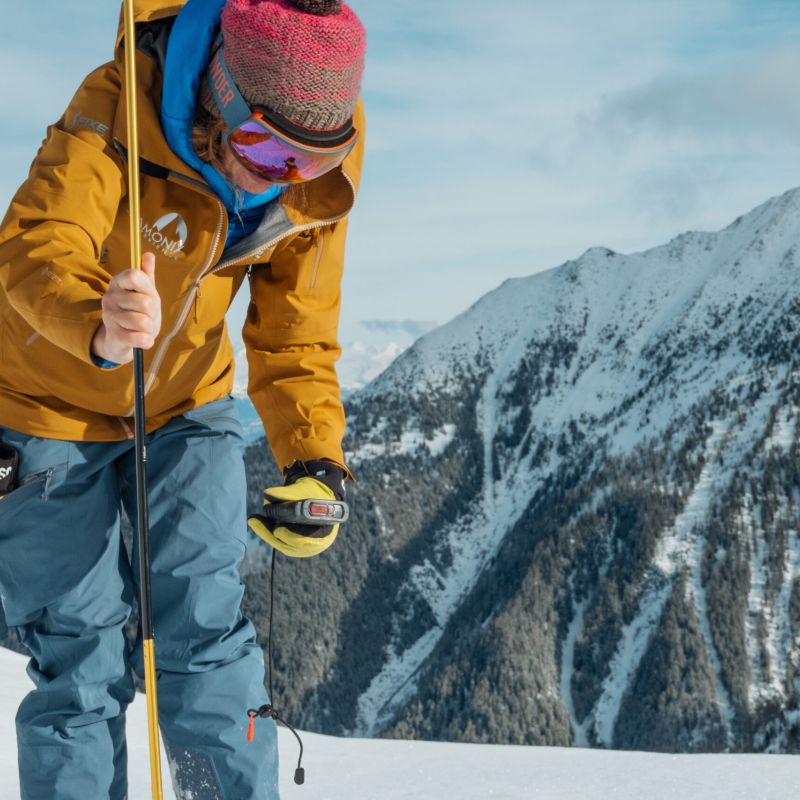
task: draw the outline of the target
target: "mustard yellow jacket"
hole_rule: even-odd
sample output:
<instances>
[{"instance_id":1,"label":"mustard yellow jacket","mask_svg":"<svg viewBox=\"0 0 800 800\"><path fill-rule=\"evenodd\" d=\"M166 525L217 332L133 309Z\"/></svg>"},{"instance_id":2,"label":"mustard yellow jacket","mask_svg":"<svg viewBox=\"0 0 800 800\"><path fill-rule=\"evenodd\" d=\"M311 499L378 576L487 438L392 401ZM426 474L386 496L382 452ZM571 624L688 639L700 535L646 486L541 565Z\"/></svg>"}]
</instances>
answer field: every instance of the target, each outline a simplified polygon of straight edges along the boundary
<instances>
[{"instance_id":1,"label":"mustard yellow jacket","mask_svg":"<svg viewBox=\"0 0 800 800\"><path fill-rule=\"evenodd\" d=\"M227 233L227 211L202 179L168 148L159 121L162 74L158 60L145 46L137 48L143 248L156 253L156 285L162 299L163 326L155 345L145 356L148 431L157 428L179 414L232 392L234 361L224 315L248 273L251 297L244 333L249 365L249 394L264 423L273 453L281 468L296 460L327 458L344 466L341 444L345 423L334 362L340 354L337 333L347 220L360 178L364 136L340 169L309 183L302 207L294 207L285 199L270 203L259 230L221 257ZM118 440L132 437L133 391L131 367L103 370L92 363L89 344L102 318L101 299L113 275L130 268L126 153L127 137L122 35L118 37L114 60L90 73L60 120L51 126L26 179L13 199L0 228L0 425L40 437L80 441ZM138 0L137 23L150 23L177 14L183 4ZM354 124L364 131L363 108L359 105Z\"/></svg>"}]
</instances>

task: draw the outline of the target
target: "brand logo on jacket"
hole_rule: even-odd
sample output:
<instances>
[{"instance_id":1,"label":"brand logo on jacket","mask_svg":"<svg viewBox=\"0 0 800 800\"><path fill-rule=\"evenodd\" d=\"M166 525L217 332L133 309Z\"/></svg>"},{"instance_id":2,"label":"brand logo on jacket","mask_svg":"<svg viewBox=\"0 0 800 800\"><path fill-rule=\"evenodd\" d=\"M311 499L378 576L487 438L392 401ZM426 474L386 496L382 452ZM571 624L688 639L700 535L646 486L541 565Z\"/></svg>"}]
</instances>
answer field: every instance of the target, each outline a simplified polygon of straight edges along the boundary
<instances>
[{"instance_id":1,"label":"brand logo on jacket","mask_svg":"<svg viewBox=\"0 0 800 800\"><path fill-rule=\"evenodd\" d=\"M82 128L91 130L100 135L107 138L110 132L109 126L105 124L84 115L80 112L76 112L72 118L67 128L68 130L73 131Z\"/></svg>"},{"instance_id":2,"label":"brand logo on jacket","mask_svg":"<svg viewBox=\"0 0 800 800\"><path fill-rule=\"evenodd\" d=\"M141 231L144 238L160 252L167 257L176 259L185 246L188 236L188 227L182 216L176 212L169 212L157 220L152 225L141 219Z\"/></svg>"},{"instance_id":3,"label":"brand logo on jacket","mask_svg":"<svg viewBox=\"0 0 800 800\"><path fill-rule=\"evenodd\" d=\"M9 468L0 468L0 480L4 479L8 477L12 474L13 468L11 467L7 467Z\"/></svg>"}]
</instances>

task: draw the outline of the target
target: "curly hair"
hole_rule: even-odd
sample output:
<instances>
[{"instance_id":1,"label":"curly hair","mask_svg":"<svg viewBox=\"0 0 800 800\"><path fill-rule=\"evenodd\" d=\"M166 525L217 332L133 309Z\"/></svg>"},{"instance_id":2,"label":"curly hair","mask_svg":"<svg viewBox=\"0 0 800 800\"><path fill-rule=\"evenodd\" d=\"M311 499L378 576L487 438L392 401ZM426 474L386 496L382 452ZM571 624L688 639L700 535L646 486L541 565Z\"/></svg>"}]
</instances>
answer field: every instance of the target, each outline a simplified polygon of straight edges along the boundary
<instances>
[{"instance_id":1,"label":"curly hair","mask_svg":"<svg viewBox=\"0 0 800 800\"><path fill-rule=\"evenodd\" d=\"M208 113L204 108L198 107L192 131L192 143L197 156L204 162L210 165L225 178L232 190L238 203L243 199L244 193L242 189L236 185L229 170L225 165L224 148L224 138L227 128L225 121ZM293 207L300 209L308 203L307 183L288 185L283 192L284 201Z\"/></svg>"},{"instance_id":2,"label":"curly hair","mask_svg":"<svg viewBox=\"0 0 800 800\"><path fill-rule=\"evenodd\" d=\"M228 128L222 118L214 118L202 108L198 108L192 131L192 143L197 156L204 162L209 164L231 183L231 177L224 164L223 137Z\"/></svg>"}]
</instances>

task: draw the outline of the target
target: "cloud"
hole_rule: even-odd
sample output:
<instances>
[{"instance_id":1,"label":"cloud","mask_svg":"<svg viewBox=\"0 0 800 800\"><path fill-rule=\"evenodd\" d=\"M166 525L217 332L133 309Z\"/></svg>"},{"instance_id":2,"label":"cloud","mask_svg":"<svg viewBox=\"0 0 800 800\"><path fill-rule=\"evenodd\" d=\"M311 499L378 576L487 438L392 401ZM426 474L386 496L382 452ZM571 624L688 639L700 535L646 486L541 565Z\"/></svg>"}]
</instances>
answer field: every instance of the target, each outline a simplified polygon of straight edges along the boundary
<instances>
[{"instance_id":1,"label":"cloud","mask_svg":"<svg viewBox=\"0 0 800 800\"><path fill-rule=\"evenodd\" d=\"M758 56L705 72L663 76L609 99L596 115L596 122L619 131L621 127L646 129L650 133L694 134L717 147L719 137L726 139L737 137L755 141L767 147L773 146L775 136L794 143L800 136L800 93L797 88L797 76L800 72L800 45L792 44L778 47Z\"/></svg>"},{"instance_id":2,"label":"cloud","mask_svg":"<svg viewBox=\"0 0 800 800\"><path fill-rule=\"evenodd\" d=\"M398 334L417 338L427 333L437 327L438 323L430 321L408 320L362 320L360 324L368 330L391 336Z\"/></svg>"},{"instance_id":3,"label":"cloud","mask_svg":"<svg viewBox=\"0 0 800 800\"><path fill-rule=\"evenodd\" d=\"M650 244L687 228L715 229L760 202L800 183L800 97L793 77L800 72L800 44L783 42L779 41L721 51L714 59L694 63L676 62L659 75L643 78L629 88L604 94L594 108L577 116L574 136L553 145L559 176L567 175L571 158L598 178L606 164L608 186L626 187L626 195L615 200L628 212L629 230L639 228L653 232ZM581 153L589 153L598 164L588 167Z\"/></svg>"}]
</instances>

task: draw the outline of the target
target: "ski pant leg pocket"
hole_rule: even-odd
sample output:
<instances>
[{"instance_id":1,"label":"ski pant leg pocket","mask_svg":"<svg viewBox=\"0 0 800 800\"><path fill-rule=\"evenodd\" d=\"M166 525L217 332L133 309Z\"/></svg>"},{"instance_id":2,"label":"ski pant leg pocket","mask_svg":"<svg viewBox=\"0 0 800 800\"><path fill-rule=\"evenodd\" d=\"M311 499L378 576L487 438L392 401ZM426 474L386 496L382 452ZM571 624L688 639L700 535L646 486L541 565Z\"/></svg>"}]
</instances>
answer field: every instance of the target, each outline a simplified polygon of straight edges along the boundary
<instances>
[{"instance_id":1,"label":"ski pant leg pocket","mask_svg":"<svg viewBox=\"0 0 800 800\"><path fill-rule=\"evenodd\" d=\"M154 619L161 663L165 668L189 671L211 669L216 662L228 660L254 633L250 627L242 627L240 606L244 590L238 568L246 553L246 486L243 456L244 442L224 424L200 424L189 416L179 417L154 433L148 446L148 473L151 573ZM135 528L137 511L132 490L127 492L125 504ZM138 582L138 537L134 537L133 569ZM133 459L126 458L126 485L132 485ZM139 669L139 652L135 662Z\"/></svg>"},{"instance_id":2,"label":"ski pant leg pocket","mask_svg":"<svg viewBox=\"0 0 800 800\"><path fill-rule=\"evenodd\" d=\"M69 468L71 444L65 441L41 439L7 429L1 429L3 442L19 452L19 477L17 487L0 501L0 592L8 624L14 626L25 623L39 606L38 600L30 602L38 592L37 587L48 582L43 577L57 552L61 549L57 530L66 529L73 525L72 517L58 501L51 503L51 498L63 489Z\"/></svg>"},{"instance_id":3,"label":"ski pant leg pocket","mask_svg":"<svg viewBox=\"0 0 800 800\"><path fill-rule=\"evenodd\" d=\"M15 495L17 500L22 495L26 494L23 490L32 485L39 485L42 494L46 494L55 479L69 467L70 450L72 443L66 441L45 439L31 436L6 428L0 427L0 434L3 444L16 450L19 457L17 487L0 502L0 515L14 506L14 502L4 503ZM4 519L0 516L0 526ZM28 490L27 494L32 494L32 490Z\"/></svg>"},{"instance_id":4,"label":"ski pant leg pocket","mask_svg":"<svg viewBox=\"0 0 800 800\"><path fill-rule=\"evenodd\" d=\"M184 413L180 419L185 421L194 426L204 428L211 432L233 436L244 440L243 429L233 396L229 396L195 408Z\"/></svg>"},{"instance_id":5,"label":"ski pant leg pocket","mask_svg":"<svg viewBox=\"0 0 800 800\"><path fill-rule=\"evenodd\" d=\"M80 443L34 437L3 428L3 440L20 453L20 485L0 502L0 593L9 626L20 626L36 620L48 607L58 607L62 598L73 594L119 536L119 492L112 464L119 448L117 443Z\"/></svg>"},{"instance_id":6,"label":"ski pant leg pocket","mask_svg":"<svg viewBox=\"0 0 800 800\"><path fill-rule=\"evenodd\" d=\"M246 517L246 483L239 420L229 419L233 401L219 401L189 412L155 431L148 446L150 513L151 576L157 669L159 674L159 714L173 774L176 797L214 800L218 797L266 800L277 798L277 750L274 730L263 735L261 748L250 746L246 739L247 710L267 702L264 686L263 654L257 644L254 626L240 611L244 589L238 568L245 553ZM125 503L135 518L134 496L130 492ZM133 662L138 672L143 668L138 649ZM126 459L126 476L133 470L132 460Z\"/></svg>"}]
</instances>

